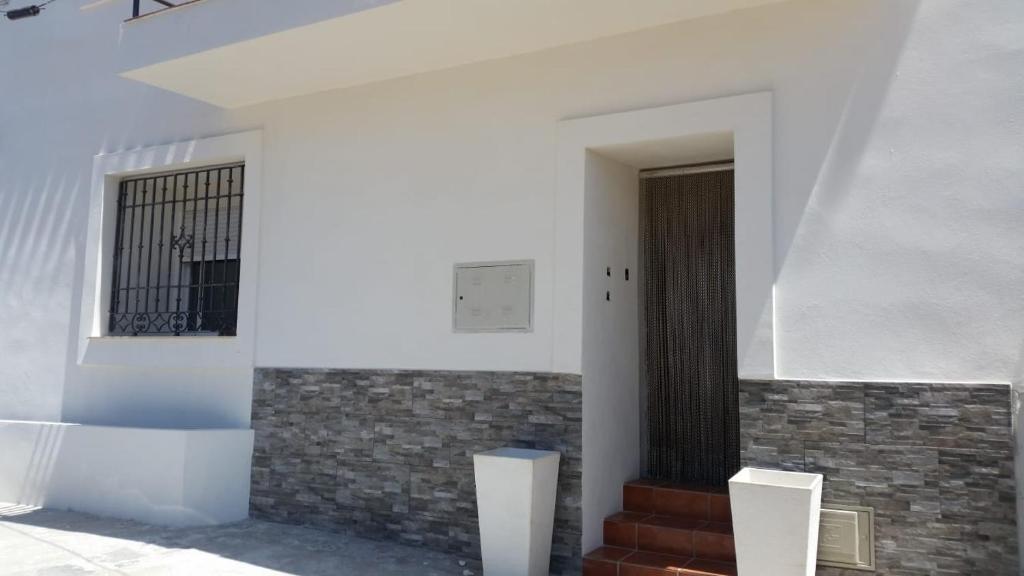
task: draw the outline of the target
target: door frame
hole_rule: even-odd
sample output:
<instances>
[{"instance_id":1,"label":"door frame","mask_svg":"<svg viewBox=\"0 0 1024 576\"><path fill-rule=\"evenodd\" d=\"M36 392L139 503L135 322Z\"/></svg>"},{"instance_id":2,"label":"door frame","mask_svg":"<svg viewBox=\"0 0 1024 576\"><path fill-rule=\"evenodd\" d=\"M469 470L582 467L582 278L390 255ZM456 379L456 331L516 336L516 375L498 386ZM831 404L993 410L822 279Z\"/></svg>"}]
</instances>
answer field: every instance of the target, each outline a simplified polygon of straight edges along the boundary
<instances>
[{"instance_id":1,"label":"door frame","mask_svg":"<svg viewBox=\"0 0 1024 576\"><path fill-rule=\"evenodd\" d=\"M609 405L615 398L588 387L588 376L583 371L584 258L585 202L587 194L587 155L597 149L642 143L656 143L674 139L727 132L732 134L735 169L735 216L737 373L740 379L770 379L775 377L774 312L774 287L776 274L773 241L773 213L772 92L760 92L590 117L563 120L557 124L557 176L554 218L555 240L552 364L555 372L582 374L582 546L588 550L600 544L602 512L621 508L621 484L637 473L629 464L636 461L636 453L624 454L612 439L620 430L604 416L622 407Z\"/></svg>"},{"instance_id":2,"label":"door frame","mask_svg":"<svg viewBox=\"0 0 1024 576\"><path fill-rule=\"evenodd\" d=\"M775 271L773 210L772 93L766 91L641 110L565 120L558 123L558 146L556 203L555 272L553 362L555 371L581 373L582 340L583 243L586 152L590 149L714 133L729 132L733 133L735 167L737 339L738 374L741 379L775 378L774 297Z\"/></svg>"}]
</instances>

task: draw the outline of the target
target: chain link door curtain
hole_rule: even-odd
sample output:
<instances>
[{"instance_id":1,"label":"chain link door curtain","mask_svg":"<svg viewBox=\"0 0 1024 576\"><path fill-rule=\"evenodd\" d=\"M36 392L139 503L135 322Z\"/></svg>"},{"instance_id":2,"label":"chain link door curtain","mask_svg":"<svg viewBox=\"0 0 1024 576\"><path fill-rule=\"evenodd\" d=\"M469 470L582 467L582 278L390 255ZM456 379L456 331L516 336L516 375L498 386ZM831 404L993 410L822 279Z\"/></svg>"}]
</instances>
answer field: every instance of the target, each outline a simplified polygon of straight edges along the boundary
<instances>
[{"instance_id":1,"label":"chain link door curtain","mask_svg":"<svg viewBox=\"0 0 1024 576\"><path fill-rule=\"evenodd\" d=\"M734 204L734 182L732 169L684 174L643 176L640 185L641 353L642 385L646 385L647 460L648 474L654 478L681 483L721 486L739 469L739 424L735 321Z\"/></svg>"}]
</instances>

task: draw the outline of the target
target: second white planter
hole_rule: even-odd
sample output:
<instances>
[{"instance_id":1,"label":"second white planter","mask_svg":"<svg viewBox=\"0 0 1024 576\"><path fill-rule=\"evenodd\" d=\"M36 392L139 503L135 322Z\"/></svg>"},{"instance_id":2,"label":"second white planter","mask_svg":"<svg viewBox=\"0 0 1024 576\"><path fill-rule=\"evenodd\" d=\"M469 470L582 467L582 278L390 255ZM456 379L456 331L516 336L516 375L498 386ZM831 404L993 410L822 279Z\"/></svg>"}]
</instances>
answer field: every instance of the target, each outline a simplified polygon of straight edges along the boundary
<instances>
[{"instance_id":1,"label":"second white planter","mask_svg":"<svg viewBox=\"0 0 1024 576\"><path fill-rule=\"evenodd\" d=\"M729 488L739 576L813 576L815 571L820 513L822 475L751 468L745 468L730 479Z\"/></svg>"},{"instance_id":2,"label":"second white planter","mask_svg":"<svg viewBox=\"0 0 1024 576\"><path fill-rule=\"evenodd\" d=\"M549 568L559 459L559 452L509 448L503 448L473 455L483 564L485 576L547 576Z\"/></svg>"}]
</instances>

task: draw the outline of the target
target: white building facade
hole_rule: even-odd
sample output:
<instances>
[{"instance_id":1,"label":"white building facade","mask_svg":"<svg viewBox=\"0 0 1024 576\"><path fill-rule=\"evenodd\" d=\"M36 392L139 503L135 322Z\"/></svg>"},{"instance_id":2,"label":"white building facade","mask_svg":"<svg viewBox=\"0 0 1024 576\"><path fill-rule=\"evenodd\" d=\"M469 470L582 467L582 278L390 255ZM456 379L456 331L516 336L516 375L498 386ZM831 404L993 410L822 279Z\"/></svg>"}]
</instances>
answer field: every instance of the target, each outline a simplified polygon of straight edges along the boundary
<instances>
[{"instance_id":1,"label":"white building facade","mask_svg":"<svg viewBox=\"0 0 1024 576\"><path fill-rule=\"evenodd\" d=\"M621 1L305 0L301 9L268 0L204 0L134 19L128 1L57 0L32 19L0 22L0 45L8 67L0 84L0 432L0 499L166 523L195 524L259 517L340 529L478 555L471 454L507 444L562 451L552 568L578 572L582 555L601 543L601 520L621 508L621 483L645 474L646 443L638 311L638 177L646 169L728 160L735 165L735 334L742 462L825 473L825 502L875 507L879 573L1006 574L1018 570L1013 387L1024 376L1024 5L1017 1ZM528 325L489 331L459 330L456 264L528 262ZM146 249L145 298L113 279L143 261L122 252L130 245ZM110 318L119 286L138 301L117 323ZM134 201L151 224L124 224L124 208ZM117 223L156 240L126 241ZM138 310L167 312L158 330L155 317L136 321ZM192 172L192 188L166 178ZM219 187L210 209L209 172ZM184 239L211 247L178 249ZM134 181L153 197L138 201Z\"/></svg>"}]
</instances>

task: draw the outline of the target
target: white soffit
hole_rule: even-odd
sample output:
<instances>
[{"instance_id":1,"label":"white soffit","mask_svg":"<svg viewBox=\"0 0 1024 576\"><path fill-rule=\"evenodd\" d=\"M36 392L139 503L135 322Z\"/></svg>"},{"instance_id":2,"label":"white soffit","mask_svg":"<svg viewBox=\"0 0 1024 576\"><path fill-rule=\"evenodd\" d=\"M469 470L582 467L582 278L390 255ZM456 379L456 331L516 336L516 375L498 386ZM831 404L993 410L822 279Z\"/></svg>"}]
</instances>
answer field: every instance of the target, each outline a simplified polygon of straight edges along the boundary
<instances>
[{"instance_id":1,"label":"white soffit","mask_svg":"<svg viewBox=\"0 0 1024 576\"><path fill-rule=\"evenodd\" d=\"M147 65L123 72L123 76L227 108L232 108L333 89L337 89L535 51L625 33L682 20L707 16L779 1L775 0L405 0L217 47L186 56ZM125 34L152 34L165 16L159 15L126 24ZM206 7L203 1L189 8L189 17L201 18Z\"/></svg>"},{"instance_id":2,"label":"white soffit","mask_svg":"<svg viewBox=\"0 0 1024 576\"><path fill-rule=\"evenodd\" d=\"M692 164L732 159L734 155L734 141L732 132L710 132L668 139L644 141L633 143L612 145L592 148L594 152L641 170L646 169Z\"/></svg>"}]
</instances>

